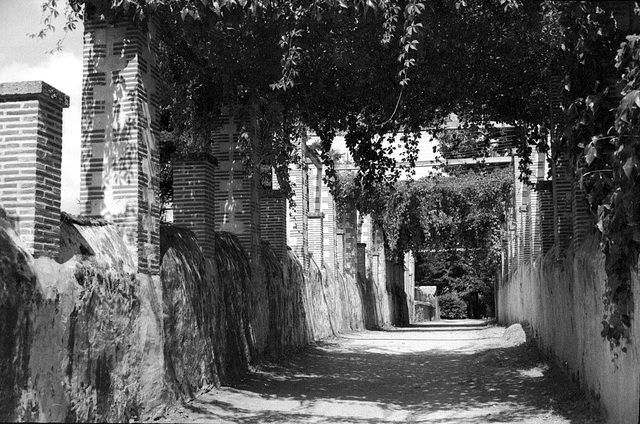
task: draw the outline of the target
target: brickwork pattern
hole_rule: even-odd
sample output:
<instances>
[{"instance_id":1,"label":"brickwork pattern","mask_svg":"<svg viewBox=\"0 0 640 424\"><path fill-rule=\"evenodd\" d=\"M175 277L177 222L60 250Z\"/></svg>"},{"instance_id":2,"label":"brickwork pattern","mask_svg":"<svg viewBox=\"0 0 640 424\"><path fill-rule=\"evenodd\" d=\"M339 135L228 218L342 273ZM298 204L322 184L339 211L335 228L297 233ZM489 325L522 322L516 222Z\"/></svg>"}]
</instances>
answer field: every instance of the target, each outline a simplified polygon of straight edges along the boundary
<instances>
[{"instance_id":1,"label":"brickwork pattern","mask_svg":"<svg viewBox=\"0 0 640 424\"><path fill-rule=\"evenodd\" d=\"M266 190L261 193L260 206L261 227L262 239L268 242L273 250L279 258L281 262L285 260L287 251L286 242L286 227L287 203L280 190Z\"/></svg>"},{"instance_id":2,"label":"brickwork pattern","mask_svg":"<svg viewBox=\"0 0 640 424\"><path fill-rule=\"evenodd\" d=\"M553 180L553 188L555 209L554 213L555 229L555 243L558 249L558 254L564 252L568 246L573 235L573 208L572 204L573 194L572 183L573 177L569 170L569 164L565 154L560 154L555 169L555 176Z\"/></svg>"},{"instance_id":3,"label":"brickwork pattern","mask_svg":"<svg viewBox=\"0 0 640 424\"><path fill-rule=\"evenodd\" d=\"M323 227L324 217L323 213L310 213L308 219L309 252L313 257L317 264L320 265L324 257L323 251L324 239Z\"/></svg>"},{"instance_id":4,"label":"brickwork pattern","mask_svg":"<svg viewBox=\"0 0 640 424\"><path fill-rule=\"evenodd\" d=\"M342 270L344 274L355 277L356 273L356 245L358 242L358 220L356 208L351 206L339 214L339 221L338 221L343 233L343 257L341 270Z\"/></svg>"},{"instance_id":5,"label":"brickwork pattern","mask_svg":"<svg viewBox=\"0 0 640 424\"><path fill-rule=\"evenodd\" d=\"M572 219L572 229L573 241L576 245L580 245L586 236L592 232L595 224L595 217L592 216L589 210L589 205L584 191L575 180L572 180L571 195Z\"/></svg>"},{"instance_id":6,"label":"brickwork pattern","mask_svg":"<svg viewBox=\"0 0 640 424\"><path fill-rule=\"evenodd\" d=\"M260 251L260 207L259 202L260 176L258 172L254 172L248 175L245 165L246 154L252 154L257 150L253 148L259 144L256 131L257 127L252 111L235 106L231 106L223 109L217 123L218 131L213 137L213 153L219 162L215 170L215 222L217 230L229 232L236 235L251 258L258 258ZM242 151L241 138L244 132L249 138L248 152Z\"/></svg>"},{"instance_id":7,"label":"brickwork pattern","mask_svg":"<svg viewBox=\"0 0 640 424\"><path fill-rule=\"evenodd\" d=\"M290 180L294 189L294 194L295 208L289 207L289 212L287 216L287 243L302 262L305 270L308 270L308 219L309 211L308 192L309 188L308 181L308 169L306 164L300 167L295 166L290 169Z\"/></svg>"},{"instance_id":8,"label":"brickwork pattern","mask_svg":"<svg viewBox=\"0 0 640 424\"><path fill-rule=\"evenodd\" d=\"M362 278L367 278L366 267L366 243L356 243L356 266L357 274Z\"/></svg>"},{"instance_id":9,"label":"brickwork pattern","mask_svg":"<svg viewBox=\"0 0 640 424\"><path fill-rule=\"evenodd\" d=\"M336 273L343 274L345 273L345 263L344 258L345 260L344 249L345 244L344 237L344 230L341 228L336 228Z\"/></svg>"},{"instance_id":10,"label":"brickwork pattern","mask_svg":"<svg viewBox=\"0 0 640 424\"><path fill-rule=\"evenodd\" d=\"M326 184L322 183L322 192L321 209L324 214L323 227L323 260L330 267L332 271L337 271L337 250L336 219L337 219L335 202L333 197L330 192L329 188Z\"/></svg>"},{"instance_id":11,"label":"brickwork pattern","mask_svg":"<svg viewBox=\"0 0 640 424\"><path fill-rule=\"evenodd\" d=\"M156 197L158 186L158 155L156 144L159 128L157 111L159 104L157 86L160 79L155 61L157 46L154 27L151 23L144 30L130 23L123 21L116 23L95 18L85 20L82 107L81 213L91 217L104 218L112 222L118 227L131 251L136 254L138 270L156 275L159 271L159 207Z\"/></svg>"},{"instance_id":12,"label":"brickwork pattern","mask_svg":"<svg viewBox=\"0 0 640 424\"><path fill-rule=\"evenodd\" d=\"M211 160L194 160L178 159L173 161L173 223L191 230L195 235L201 247L205 257L213 257L214 248L213 244L215 229L214 165Z\"/></svg>"},{"instance_id":13,"label":"brickwork pattern","mask_svg":"<svg viewBox=\"0 0 640 424\"><path fill-rule=\"evenodd\" d=\"M42 81L33 82L0 84L0 205L16 223L18 233L34 256L58 257L60 233L61 164L62 150L62 110L69 106L69 97Z\"/></svg>"},{"instance_id":14,"label":"brickwork pattern","mask_svg":"<svg viewBox=\"0 0 640 424\"><path fill-rule=\"evenodd\" d=\"M540 215L541 249L543 254L545 254L552 248L554 241L554 209L553 204L552 181L546 181L538 184L538 192L540 208Z\"/></svg>"},{"instance_id":15,"label":"brickwork pattern","mask_svg":"<svg viewBox=\"0 0 640 424\"><path fill-rule=\"evenodd\" d=\"M323 192L322 187L323 183L322 178L322 165L315 160L308 159L307 164L308 169L309 199L309 213L319 214L322 209L322 200Z\"/></svg>"}]
</instances>

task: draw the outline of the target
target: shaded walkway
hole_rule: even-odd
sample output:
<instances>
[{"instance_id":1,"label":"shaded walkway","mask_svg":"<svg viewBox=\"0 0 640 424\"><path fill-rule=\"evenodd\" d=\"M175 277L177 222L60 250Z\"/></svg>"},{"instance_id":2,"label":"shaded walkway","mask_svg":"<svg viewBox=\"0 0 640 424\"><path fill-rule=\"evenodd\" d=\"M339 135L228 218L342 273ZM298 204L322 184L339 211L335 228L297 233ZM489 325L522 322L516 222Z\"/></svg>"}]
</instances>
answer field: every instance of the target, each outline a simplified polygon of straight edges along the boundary
<instances>
[{"instance_id":1,"label":"shaded walkway","mask_svg":"<svg viewBox=\"0 0 640 424\"><path fill-rule=\"evenodd\" d=\"M391 422L459 423L512 422L539 423L595 423L602 422L566 376L556 369L545 364L532 344L505 348L501 337L505 328L492 326L480 327L415 326L410 328L363 332L346 335L287 359L265 365L231 387L211 391L172 413L167 419L194 422L262 423L267 422L341 422L368 423Z\"/></svg>"}]
</instances>

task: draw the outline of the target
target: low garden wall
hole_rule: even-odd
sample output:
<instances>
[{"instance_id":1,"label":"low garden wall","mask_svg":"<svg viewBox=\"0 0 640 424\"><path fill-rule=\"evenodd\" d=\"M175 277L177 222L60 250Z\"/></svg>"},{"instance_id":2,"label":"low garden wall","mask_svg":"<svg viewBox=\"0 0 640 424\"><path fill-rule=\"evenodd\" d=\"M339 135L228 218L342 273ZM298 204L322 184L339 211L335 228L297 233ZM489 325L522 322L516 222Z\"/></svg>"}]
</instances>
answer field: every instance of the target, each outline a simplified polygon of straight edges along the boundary
<instances>
[{"instance_id":1,"label":"low garden wall","mask_svg":"<svg viewBox=\"0 0 640 424\"><path fill-rule=\"evenodd\" d=\"M545 257L541 257L532 264L523 265L497 287L498 320L506 325L518 322L527 322L540 347L568 372L595 401L599 401L611 423L635 423L639 421L640 377L640 321L637 314L632 317L630 341L614 348L601 334L603 317L608 313L604 304L606 274L604 266L604 256L600 248L599 240L594 236L584 241L579 249L570 248L563 260L557 262L553 248ZM640 281L636 272L633 277L633 291L635 311L640 311Z\"/></svg>"},{"instance_id":2,"label":"low garden wall","mask_svg":"<svg viewBox=\"0 0 640 424\"><path fill-rule=\"evenodd\" d=\"M313 263L307 276L291 251L282 264L267 244L263 244L258 275L252 277L248 258L235 236L225 233L215 233L213 257L204 257L195 237L190 231L170 226L161 228L161 274L155 277L134 273L125 245L110 225L66 216L62 223L60 263L45 257L33 260L0 208L0 360L0 421L123 421L152 418L162 413L165 406L178 400L195 396L201 390L231 380L265 357L282 355L316 341L345 332L391 324L408 314L399 312L400 297L374 281L358 282L351 278L321 270Z\"/></svg>"}]
</instances>

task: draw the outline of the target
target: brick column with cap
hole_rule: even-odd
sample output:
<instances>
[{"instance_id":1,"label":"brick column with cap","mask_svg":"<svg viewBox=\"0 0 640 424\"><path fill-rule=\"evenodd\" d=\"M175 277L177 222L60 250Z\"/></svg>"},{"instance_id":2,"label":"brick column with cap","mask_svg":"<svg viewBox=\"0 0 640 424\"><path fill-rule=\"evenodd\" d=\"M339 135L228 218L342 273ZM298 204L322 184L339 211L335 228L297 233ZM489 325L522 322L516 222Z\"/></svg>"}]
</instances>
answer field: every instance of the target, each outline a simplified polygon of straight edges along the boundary
<instances>
[{"instance_id":1,"label":"brick column with cap","mask_svg":"<svg viewBox=\"0 0 640 424\"><path fill-rule=\"evenodd\" d=\"M60 237L61 162L62 154L62 109L69 107L69 97L51 86L41 81L0 84L0 205L15 223L16 229L31 253L35 256L57 257Z\"/></svg>"},{"instance_id":2,"label":"brick column with cap","mask_svg":"<svg viewBox=\"0 0 640 424\"><path fill-rule=\"evenodd\" d=\"M84 27L84 62L82 104L81 212L91 217L103 218L114 223L123 235L140 272L155 274L159 273L159 230L160 212L157 200L159 159L156 144L158 133L158 84L159 78L156 62L157 43L154 26L149 22L144 29L125 20L114 23L110 19L87 17Z\"/></svg>"}]
</instances>

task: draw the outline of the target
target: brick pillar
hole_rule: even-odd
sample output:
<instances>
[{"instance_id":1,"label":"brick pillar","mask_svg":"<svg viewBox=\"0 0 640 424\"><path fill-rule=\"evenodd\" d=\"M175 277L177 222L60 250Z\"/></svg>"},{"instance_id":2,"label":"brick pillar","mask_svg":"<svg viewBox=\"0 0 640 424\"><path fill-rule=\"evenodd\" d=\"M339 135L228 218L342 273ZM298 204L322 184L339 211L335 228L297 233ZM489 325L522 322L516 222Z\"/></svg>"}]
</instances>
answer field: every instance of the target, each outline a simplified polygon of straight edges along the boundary
<instances>
[{"instance_id":1,"label":"brick pillar","mask_svg":"<svg viewBox=\"0 0 640 424\"><path fill-rule=\"evenodd\" d=\"M215 229L214 216L215 205L214 186L214 165L212 159L197 159L175 158L173 162L173 221L175 225L184 227L193 231L201 247L205 257L212 257L214 251L213 242Z\"/></svg>"},{"instance_id":2,"label":"brick pillar","mask_svg":"<svg viewBox=\"0 0 640 424\"><path fill-rule=\"evenodd\" d=\"M552 181L545 181L538 184L538 188L540 207L540 221L541 243L541 249L543 254L545 254L550 250L553 245L555 237L554 232L554 210L552 188Z\"/></svg>"},{"instance_id":3,"label":"brick pillar","mask_svg":"<svg viewBox=\"0 0 640 424\"><path fill-rule=\"evenodd\" d=\"M324 214L323 225L323 259L325 263L334 272L338 270L337 258L336 254L337 250L336 219L337 219L334 199L330 192L329 187L323 183L322 186L322 200L321 209Z\"/></svg>"},{"instance_id":4,"label":"brick pillar","mask_svg":"<svg viewBox=\"0 0 640 424\"><path fill-rule=\"evenodd\" d=\"M311 151L307 153L307 159L309 182L309 195L308 236L309 252L313 257L317 264L321 267L324 255L323 225L324 215L322 212L322 165L314 153Z\"/></svg>"},{"instance_id":5,"label":"brick pillar","mask_svg":"<svg viewBox=\"0 0 640 424\"><path fill-rule=\"evenodd\" d=\"M286 220L287 212L286 199L280 190L265 190L261 192L260 203L261 232L263 240L268 242L280 260L283 261L286 253Z\"/></svg>"},{"instance_id":6,"label":"brick pillar","mask_svg":"<svg viewBox=\"0 0 640 424\"><path fill-rule=\"evenodd\" d=\"M569 163L565 154L560 154L555 166L555 170L553 179L554 211L554 217L555 227L554 232L558 255L561 255L568 246L571 239L573 230L572 213L572 181L573 177L569 169Z\"/></svg>"},{"instance_id":7,"label":"brick pillar","mask_svg":"<svg viewBox=\"0 0 640 424\"><path fill-rule=\"evenodd\" d=\"M515 234L515 257L518 265L519 265L525 262L525 243L526 245L525 235L527 222L528 204L528 191L523 183L518 180L519 168L518 169L519 158L514 155L513 160L514 181L515 207L516 232Z\"/></svg>"},{"instance_id":8,"label":"brick pillar","mask_svg":"<svg viewBox=\"0 0 640 424\"><path fill-rule=\"evenodd\" d=\"M305 160L301 166L293 166L290 170L290 180L293 186L294 194L295 208L290 208L287 218L287 242L293 251L303 263L304 269L308 270L308 234L309 194L308 167ZM305 140L300 141L300 148L302 152L303 159L305 154Z\"/></svg>"},{"instance_id":9,"label":"brick pillar","mask_svg":"<svg viewBox=\"0 0 640 424\"><path fill-rule=\"evenodd\" d=\"M366 243L356 243L356 264L357 274L361 276L364 280L367 276L366 271Z\"/></svg>"},{"instance_id":10,"label":"brick pillar","mask_svg":"<svg viewBox=\"0 0 640 424\"><path fill-rule=\"evenodd\" d=\"M323 228L324 214L321 212L317 213L310 213L308 217L308 222L309 252L320 267L324 256L323 249L324 239Z\"/></svg>"},{"instance_id":11,"label":"brick pillar","mask_svg":"<svg viewBox=\"0 0 640 424\"><path fill-rule=\"evenodd\" d=\"M406 303L410 322L413 321L414 307L415 285L415 259L412 251L405 253L404 262L404 266L405 270L404 275L404 290L406 297Z\"/></svg>"},{"instance_id":12,"label":"brick pillar","mask_svg":"<svg viewBox=\"0 0 640 424\"><path fill-rule=\"evenodd\" d=\"M260 253L260 208L259 204L260 172L253 172L248 176L244 163L247 154L254 155L259 142L256 130L258 126L251 110L243 110L237 107L229 107L223 109L218 122L220 128L213 138L213 152L218 161L218 165L215 170L215 222L218 230L236 234L252 260L258 258ZM241 144L243 135L248 136L247 150L243 152Z\"/></svg>"},{"instance_id":13,"label":"brick pillar","mask_svg":"<svg viewBox=\"0 0 640 424\"><path fill-rule=\"evenodd\" d=\"M370 248L373 260L372 262L374 269L372 271L377 283L382 287L386 287L386 272L384 271L385 261L384 233L381 226L377 226L373 228L372 235L372 240ZM379 265L382 264L382 267Z\"/></svg>"},{"instance_id":14,"label":"brick pillar","mask_svg":"<svg viewBox=\"0 0 640 424\"><path fill-rule=\"evenodd\" d=\"M361 215L359 223L360 229L359 241L373 247L372 245L373 233L373 224L370 215Z\"/></svg>"},{"instance_id":15,"label":"brick pillar","mask_svg":"<svg viewBox=\"0 0 640 424\"><path fill-rule=\"evenodd\" d=\"M544 180L544 175L545 155L533 150L532 154L531 177L531 182L533 186L530 192L530 208L531 230L531 239L530 243L531 257L532 260L536 258L541 252L541 231L540 194L538 190L538 182Z\"/></svg>"},{"instance_id":16,"label":"brick pillar","mask_svg":"<svg viewBox=\"0 0 640 424\"><path fill-rule=\"evenodd\" d=\"M84 69L82 99L82 137L81 192L82 213L91 217L104 218L116 225L128 246L140 272L155 274L159 273L159 205L156 199L158 187L158 154L156 146L158 131L158 117L156 111L158 106L157 83L159 79L155 58L156 42L154 25L150 24L144 30L128 22L123 21L113 24L111 20L96 19L86 19L84 26Z\"/></svg>"},{"instance_id":17,"label":"brick pillar","mask_svg":"<svg viewBox=\"0 0 640 424\"><path fill-rule=\"evenodd\" d=\"M62 110L69 106L69 97L44 82L36 81L0 84L0 205L15 222L17 231L33 256L44 256L57 257L59 248L60 230L61 164L62 150Z\"/></svg>"},{"instance_id":18,"label":"brick pillar","mask_svg":"<svg viewBox=\"0 0 640 424\"><path fill-rule=\"evenodd\" d=\"M380 262L380 258L379 253L380 252L376 251L372 253L372 273L374 280L376 284L381 285L380 272L380 268L379 266Z\"/></svg>"},{"instance_id":19,"label":"brick pillar","mask_svg":"<svg viewBox=\"0 0 640 424\"><path fill-rule=\"evenodd\" d=\"M532 240L533 238L532 225L533 227L532 218L531 190L528 184L522 182L522 207L521 211L522 229L522 257L525 263L531 262L532 256Z\"/></svg>"},{"instance_id":20,"label":"brick pillar","mask_svg":"<svg viewBox=\"0 0 640 424\"><path fill-rule=\"evenodd\" d=\"M571 194L572 218L572 233L574 242L578 246L582 241L591 231L594 225L593 219L591 215L587 198L585 192L580 187L578 182L572 179Z\"/></svg>"},{"instance_id":21,"label":"brick pillar","mask_svg":"<svg viewBox=\"0 0 640 424\"><path fill-rule=\"evenodd\" d=\"M570 172L568 159L564 153L552 151L552 156L554 159L551 166L552 180L552 190L554 210L554 242L556 246L558 257L562 254L568 245L571 238L573 229L572 222L572 191L571 187L573 177ZM549 106L551 134L551 138L552 144L562 136L564 120L564 115L562 109L563 78L559 76L552 76L549 80L549 97L550 101Z\"/></svg>"},{"instance_id":22,"label":"brick pillar","mask_svg":"<svg viewBox=\"0 0 640 424\"><path fill-rule=\"evenodd\" d=\"M336 272L343 274L345 273L344 260L344 230L341 228L337 228L336 231Z\"/></svg>"},{"instance_id":23,"label":"brick pillar","mask_svg":"<svg viewBox=\"0 0 640 424\"><path fill-rule=\"evenodd\" d=\"M358 223L357 220L357 212L355 207L351 206L345 211L341 212L339 220L343 234L343 271L345 275L355 276L356 271L356 251Z\"/></svg>"}]
</instances>

